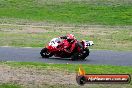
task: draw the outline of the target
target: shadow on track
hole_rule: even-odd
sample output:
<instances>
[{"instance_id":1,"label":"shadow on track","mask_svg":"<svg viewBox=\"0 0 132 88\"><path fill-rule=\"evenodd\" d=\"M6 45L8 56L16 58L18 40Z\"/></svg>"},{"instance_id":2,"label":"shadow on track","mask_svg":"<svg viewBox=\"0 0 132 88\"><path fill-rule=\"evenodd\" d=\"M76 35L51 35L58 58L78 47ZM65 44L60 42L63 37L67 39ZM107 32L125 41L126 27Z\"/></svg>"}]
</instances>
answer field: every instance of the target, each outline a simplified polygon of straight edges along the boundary
<instances>
[{"instance_id":1,"label":"shadow on track","mask_svg":"<svg viewBox=\"0 0 132 88\"><path fill-rule=\"evenodd\" d=\"M85 60L72 60L69 58L64 58L56 57L44 58L41 57L41 59L48 59L53 60L66 61L79 62L83 62L88 61L90 60L86 58Z\"/></svg>"}]
</instances>

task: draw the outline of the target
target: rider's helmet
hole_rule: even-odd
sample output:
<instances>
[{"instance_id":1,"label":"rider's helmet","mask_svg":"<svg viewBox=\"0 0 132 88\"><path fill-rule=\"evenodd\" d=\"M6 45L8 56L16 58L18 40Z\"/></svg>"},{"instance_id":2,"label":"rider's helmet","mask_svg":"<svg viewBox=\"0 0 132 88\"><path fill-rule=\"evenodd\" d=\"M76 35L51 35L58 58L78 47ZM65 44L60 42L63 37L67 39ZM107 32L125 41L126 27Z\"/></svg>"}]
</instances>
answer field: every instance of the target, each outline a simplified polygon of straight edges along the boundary
<instances>
[{"instance_id":1,"label":"rider's helmet","mask_svg":"<svg viewBox=\"0 0 132 88\"><path fill-rule=\"evenodd\" d=\"M67 40L69 43L73 43L75 40L75 38L73 34L68 34L67 36Z\"/></svg>"}]
</instances>

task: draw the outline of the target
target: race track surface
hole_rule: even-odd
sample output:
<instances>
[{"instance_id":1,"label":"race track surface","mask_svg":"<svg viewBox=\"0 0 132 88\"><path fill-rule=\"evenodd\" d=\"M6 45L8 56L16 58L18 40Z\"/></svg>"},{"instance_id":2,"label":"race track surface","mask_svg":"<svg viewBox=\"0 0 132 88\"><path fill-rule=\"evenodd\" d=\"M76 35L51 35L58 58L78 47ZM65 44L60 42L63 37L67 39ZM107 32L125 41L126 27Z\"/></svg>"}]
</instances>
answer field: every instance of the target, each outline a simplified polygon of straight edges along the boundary
<instances>
[{"instance_id":1,"label":"race track surface","mask_svg":"<svg viewBox=\"0 0 132 88\"><path fill-rule=\"evenodd\" d=\"M91 55L87 57L86 60L82 61L73 61L69 60L69 58L62 59L58 58L54 58L54 57L48 59L46 58L41 58L40 53L39 55L41 48L22 48L6 47L0 47L0 61L14 61L31 62L37 62L54 63L60 63L64 64L62 63L77 64L100 64L117 65L129 66L131 65L132 67L132 51L119 51L121 52L117 51L103 50L91 50L90 54Z\"/></svg>"}]
</instances>

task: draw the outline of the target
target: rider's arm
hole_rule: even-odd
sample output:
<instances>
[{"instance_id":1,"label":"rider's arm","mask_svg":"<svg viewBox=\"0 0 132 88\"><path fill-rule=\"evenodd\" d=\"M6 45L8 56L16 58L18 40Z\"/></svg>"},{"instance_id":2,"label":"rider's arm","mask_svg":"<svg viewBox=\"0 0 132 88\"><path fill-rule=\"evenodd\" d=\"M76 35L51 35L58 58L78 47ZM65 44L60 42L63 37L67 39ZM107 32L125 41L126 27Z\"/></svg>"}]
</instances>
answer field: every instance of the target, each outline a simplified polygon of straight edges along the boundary
<instances>
[{"instance_id":1,"label":"rider's arm","mask_svg":"<svg viewBox=\"0 0 132 88\"><path fill-rule=\"evenodd\" d=\"M59 38L63 39L67 39L67 36L62 36Z\"/></svg>"},{"instance_id":2,"label":"rider's arm","mask_svg":"<svg viewBox=\"0 0 132 88\"><path fill-rule=\"evenodd\" d=\"M80 51L82 54L83 50L83 47L81 43L79 42L77 42L76 45L78 47L80 47Z\"/></svg>"}]
</instances>

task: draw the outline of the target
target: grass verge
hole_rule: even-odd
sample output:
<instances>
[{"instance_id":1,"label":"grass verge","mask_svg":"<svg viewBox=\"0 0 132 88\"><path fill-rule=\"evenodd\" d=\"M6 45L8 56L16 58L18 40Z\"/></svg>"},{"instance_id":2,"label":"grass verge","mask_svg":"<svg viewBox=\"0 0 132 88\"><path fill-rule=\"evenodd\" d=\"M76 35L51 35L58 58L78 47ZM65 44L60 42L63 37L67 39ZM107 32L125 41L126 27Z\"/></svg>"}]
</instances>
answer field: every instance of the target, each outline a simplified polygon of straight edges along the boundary
<instances>
[{"instance_id":1,"label":"grass verge","mask_svg":"<svg viewBox=\"0 0 132 88\"><path fill-rule=\"evenodd\" d=\"M80 65L80 64L52 64L37 62L2 62L4 63L0 63L1 64L6 64L10 66L17 67L25 67L32 68L45 69L49 69L53 70L53 69L62 71L77 72ZM81 66L85 69L86 73L91 74L132 74L132 66L120 66L104 65L94 65L85 64L81 65Z\"/></svg>"},{"instance_id":2,"label":"grass verge","mask_svg":"<svg viewBox=\"0 0 132 88\"><path fill-rule=\"evenodd\" d=\"M15 25L11 24L3 25L1 23L0 28L0 46L10 46L27 47L42 47L46 45L52 38L61 36L62 35L66 35L67 33L71 33L75 35L75 37L79 40L90 40L94 41L95 45L90 49L98 49L115 50L132 50L132 33L131 26L116 27L112 26L108 27L109 26L97 26L93 25L85 27L66 26L53 25L51 26L35 26L35 24L33 25Z\"/></svg>"},{"instance_id":3,"label":"grass verge","mask_svg":"<svg viewBox=\"0 0 132 88\"><path fill-rule=\"evenodd\" d=\"M130 0L89 0L49 0L51 1L43 0L0 0L0 18L13 18L26 19L34 21L56 22L62 23L75 24L94 24L113 25L131 25L132 23L132 8L131 6L132 4Z\"/></svg>"},{"instance_id":4,"label":"grass verge","mask_svg":"<svg viewBox=\"0 0 132 88\"><path fill-rule=\"evenodd\" d=\"M1 72L2 73L4 77L2 82L6 81L6 83L8 78L9 82L10 83L14 83L19 84L23 86L23 88L60 88L81 88L79 87L86 88L107 88L105 87L110 88L131 88L132 84L132 82L129 84L94 84L81 86L77 85L75 78L76 74L76 73L78 70L79 64L50 64L38 62L0 62L0 66ZM102 65L91 65L85 64L81 66L86 70L87 75L88 74L128 74L132 75L132 70L131 68L132 66L120 66ZM2 88L4 86L8 88L13 85L6 84L2 84ZM20 88L18 87L10 87L13 88ZM1 74L0 77L2 77Z\"/></svg>"},{"instance_id":5,"label":"grass verge","mask_svg":"<svg viewBox=\"0 0 132 88\"><path fill-rule=\"evenodd\" d=\"M23 88L21 86L13 84L10 84L6 83L8 84L4 83L2 84L0 84L0 88Z\"/></svg>"}]
</instances>

